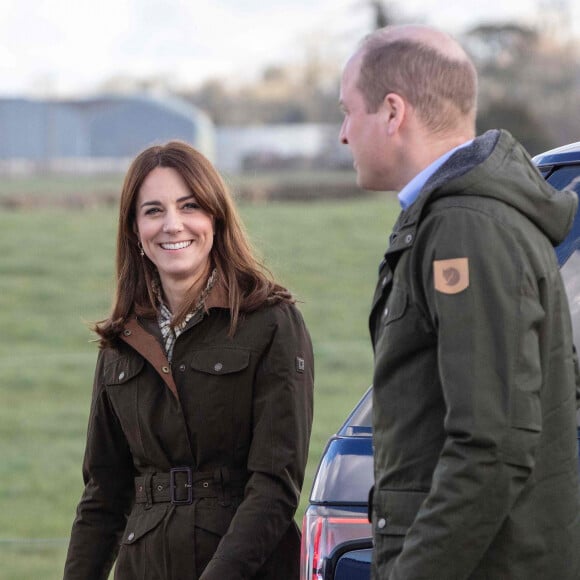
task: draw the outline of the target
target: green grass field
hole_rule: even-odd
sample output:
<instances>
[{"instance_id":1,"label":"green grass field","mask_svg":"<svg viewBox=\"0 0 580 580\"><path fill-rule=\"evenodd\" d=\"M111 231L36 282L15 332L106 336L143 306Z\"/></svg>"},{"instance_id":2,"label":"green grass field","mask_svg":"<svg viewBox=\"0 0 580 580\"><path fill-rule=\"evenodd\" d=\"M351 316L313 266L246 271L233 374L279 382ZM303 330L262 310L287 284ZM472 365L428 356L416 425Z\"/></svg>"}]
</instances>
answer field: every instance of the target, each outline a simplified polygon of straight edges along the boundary
<instances>
[{"instance_id":1,"label":"green grass field","mask_svg":"<svg viewBox=\"0 0 580 580\"><path fill-rule=\"evenodd\" d=\"M0 198L15 195L28 195L36 197L50 197L75 194L90 194L105 191L118 191L124 178L121 174L106 174L101 176L68 174L58 175L45 175L3 176L0 188Z\"/></svg>"},{"instance_id":2,"label":"green grass field","mask_svg":"<svg viewBox=\"0 0 580 580\"><path fill-rule=\"evenodd\" d=\"M106 316L111 296L116 216L113 209L70 210L45 208L0 212L2 254L0 261L0 520L0 580L61 579L68 534L82 487L80 472L96 348L85 323ZM372 358L367 329L367 315L379 261L387 242L388 233L398 210L396 200L386 195L337 202L285 203L241 206L242 215L255 246L278 278L298 296L301 308L312 335L316 359L316 387L314 427L300 519L322 448L370 383Z\"/></svg>"},{"instance_id":3,"label":"green grass field","mask_svg":"<svg viewBox=\"0 0 580 580\"><path fill-rule=\"evenodd\" d=\"M36 200L75 195L83 195L88 196L114 192L119 190L123 182L123 174L81 175L72 173L68 174L27 175L3 176L0 185L0 201L6 197L23 196ZM274 170L236 174L228 174L224 175L225 180L234 190L247 187L260 188L278 185L282 183L298 186L309 185L313 186L336 185L347 185L355 187L356 175L353 170Z\"/></svg>"}]
</instances>

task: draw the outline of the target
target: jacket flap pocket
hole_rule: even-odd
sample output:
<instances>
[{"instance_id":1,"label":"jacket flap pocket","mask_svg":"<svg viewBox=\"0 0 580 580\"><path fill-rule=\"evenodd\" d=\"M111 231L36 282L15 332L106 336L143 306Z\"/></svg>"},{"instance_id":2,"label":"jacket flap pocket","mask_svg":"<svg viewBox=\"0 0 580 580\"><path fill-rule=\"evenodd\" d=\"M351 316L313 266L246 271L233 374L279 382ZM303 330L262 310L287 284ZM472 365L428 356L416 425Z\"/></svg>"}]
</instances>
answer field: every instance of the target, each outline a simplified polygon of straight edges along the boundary
<instances>
[{"instance_id":1,"label":"jacket flap pocket","mask_svg":"<svg viewBox=\"0 0 580 580\"><path fill-rule=\"evenodd\" d=\"M132 544L136 542L141 538L160 524L167 512L168 505L156 505L149 509L145 510L142 506L136 507L134 511L129 517L122 541L123 544Z\"/></svg>"},{"instance_id":2,"label":"jacket flap pocket","mask_svg":"<svg viewBox=\"0 0 580 580\"><path fill-rule=\"evenodd\" d=\"M395 286L391 292L382 316L382 321L385 325L395 321L402 317L405 312L407 304L407 293L399 287Z\"/></svg>"},{"instance_id":3,"label":"jacket flap pocket","mask_svg":"<svg viewBox=\"0 0 580 580\"><path fill-rule=\"evenodd\" d=\"M126 383L137 375L142 369L144 365L144 360L140 357L120 357L110 363L104 370L104 379L106 385L120 385Z\"/></svg>"},{"instance_id":4,"label":"jacket flap pocket","mask_svg":"<svg viewBox=\"0 0 580 580\"><path fill-rule=\"evenodd\" d=\"M217 375L222 375L237 372L246 368L249 363L249 351L242 349L233 349L218 348L201 350L194 353L190 364L193 369L210 374Z\"/></svg>"},{"instance_id":5,"label":"jacket flap pocket","mask_svg":"<svg viewBox=\"0 0 580 580\"><path fill-rule=\"evenodd\" d=\"M539 432L542 430L542 413L539 393L535 392L529 392L516 388L512 393L511 412L512 410L511 426L516 428Z\"/></svg>"},{"instance_id":6,"label":"jacket flap pocket","mask_svg":"<svg viewBox=\"0 0 580 580\"><path fill-rule=\"evenodd\" d=\"M373 518L373 525L375 533L385 535L405 535L413 522L421 506L427 495L427 492L413 491L375 489L373 500L374 513Z\"/></svg>"},{"instance_id":7,"label":"jacket flap pocket","mask_svg":"<svg viewBox=\"0 0 580 580\"><path fill-rule=\"evenodd\" d=\"M537 447L539 443L542 429L542 412L539 394L532 392L527 392L516 388L512 392L511 412L512 410L511 424L501 442L501 457L503 461L509 464L530 468L534 467Z\"/></svg>"},{"instance_id":8,"label":"jacket flap pocket","mask_svg":"<svg viewBox=\"0 0 580 580\"><path fill-rule=\"evenodd\" d=\"M196 511L195 526L199 528L210 532L219 536L225 535L228 530L234 514L233 509L229 506L222 506L213 502L206 504L204 501L197 506Z\"/></svg>"}]
</instances>

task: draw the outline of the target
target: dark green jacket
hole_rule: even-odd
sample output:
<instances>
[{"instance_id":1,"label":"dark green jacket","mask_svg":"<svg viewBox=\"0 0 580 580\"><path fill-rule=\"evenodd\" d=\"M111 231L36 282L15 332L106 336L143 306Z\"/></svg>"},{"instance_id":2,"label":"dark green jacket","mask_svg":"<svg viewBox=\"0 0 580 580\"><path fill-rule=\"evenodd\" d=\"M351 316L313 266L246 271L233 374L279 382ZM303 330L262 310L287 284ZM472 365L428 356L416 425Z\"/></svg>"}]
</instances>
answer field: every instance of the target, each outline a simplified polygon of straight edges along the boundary
<instances>
[{"instance_id":1,"label":"dark green jacket","mask_svg":"<svg viewBox=\"0 0 580 580\"><path fill-rule=\"evenodd\" d=\"M398 217L382 267L369 323L375 352L374 402L375 488L372 504L375 545L373 572L375 580L580 580L580 515L576 419L575 368L569 310L553 247L565 237L571 226L578 202L574 193L554 191L541 177L524 151L507 132L491 131L453 155L427 183L416 202Z\"/></svg>"},{"instance_id":2,"label":"dark green jacket","mask_svg":"<svg viewBox=\"0 0 580 580\"><path fill-rule=\"evenodd\" d=\"M118 553L115 578L122 580L187 580L298 579L300 536L294 519L305 470L312 419L313 359L310 339L299 311L292 305L267 306L243 317L234 338L228 338L230 316L227 307L210 307L208 314L194 317L176 341L171 369L157 337L158 330L155 321L130 321L118 349L104 349L98 357L83 470L85 488L73 526L64 580L105 580ZM167 474L172 467L193 467L192 503L176 505L155 499L170 497ZM186 475L180 472L174 476L183 488L174 498L187 501Z\"/></svg>"}]
</instances>

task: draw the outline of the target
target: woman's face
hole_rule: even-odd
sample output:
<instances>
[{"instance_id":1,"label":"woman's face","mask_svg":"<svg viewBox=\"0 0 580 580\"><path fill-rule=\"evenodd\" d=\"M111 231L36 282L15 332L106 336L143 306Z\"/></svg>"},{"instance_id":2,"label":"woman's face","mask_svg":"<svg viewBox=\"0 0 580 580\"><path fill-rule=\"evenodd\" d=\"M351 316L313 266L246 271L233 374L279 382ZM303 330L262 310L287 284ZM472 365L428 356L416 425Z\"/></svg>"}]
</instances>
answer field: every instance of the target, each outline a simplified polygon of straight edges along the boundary
<instances>
[{"instance_id":1,"label":"woman's face","mask_svg":"<svg viewBox=\"0 0 580 580\"><path fill-rule=\"evenodd\" d=\"M175 283L189 287L203 278L209 270L209 257L213 244L214 227L212 217L200 208L194 195L189 189L179 173L174 168L156 167L144 180L138 194L136 205L136 219L137 235L143 247L144 252L157 268L164 288Z\"/></svg>"}]
</instances>

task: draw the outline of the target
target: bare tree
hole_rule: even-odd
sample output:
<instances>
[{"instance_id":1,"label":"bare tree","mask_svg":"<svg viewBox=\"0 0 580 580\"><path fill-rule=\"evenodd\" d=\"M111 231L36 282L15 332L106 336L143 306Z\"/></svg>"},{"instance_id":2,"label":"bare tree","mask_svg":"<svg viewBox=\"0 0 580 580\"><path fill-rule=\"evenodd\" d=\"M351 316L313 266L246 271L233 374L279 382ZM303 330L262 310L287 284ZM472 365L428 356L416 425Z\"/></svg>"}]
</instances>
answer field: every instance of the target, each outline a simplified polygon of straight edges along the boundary
<instances>
[{"instance_id":1,"label":"bare tree","mask_svg":"<svg viewBox=\"0 0 580 580\"><path fill-rule=\"evenodd\" d=\"M478 125L482 129L500 125L512 132L533 154L552 146L577 140L580 133L580 119L577 114L576 96L580 88L578 69L580 65L580 50L577 42L555 37L548 28L531 28L510 22L501 24L480 25L466 32L463 42L471 54L478 69L480 80L480 92Z\"/></svg>"},{"instance_id":2,"label":"bare tree","mask_svg":"<svg viewBox=\"0 0 580 580\"><path fill-rule=\"evenodd\" d=\"M370 0L370 4L373 12L374 17L373 20L374 24L374 28L377 29L384 27L393 23L390 13L385 4L382 0Z\"/></svg>"}]
</instances>

